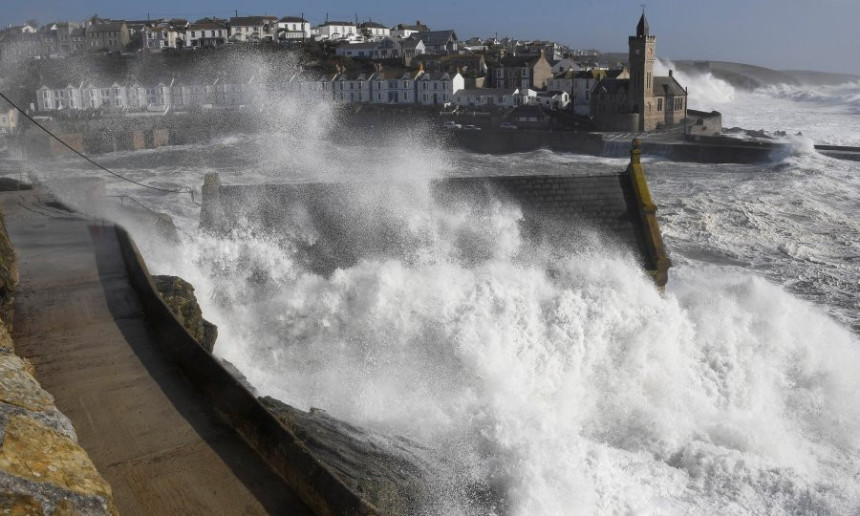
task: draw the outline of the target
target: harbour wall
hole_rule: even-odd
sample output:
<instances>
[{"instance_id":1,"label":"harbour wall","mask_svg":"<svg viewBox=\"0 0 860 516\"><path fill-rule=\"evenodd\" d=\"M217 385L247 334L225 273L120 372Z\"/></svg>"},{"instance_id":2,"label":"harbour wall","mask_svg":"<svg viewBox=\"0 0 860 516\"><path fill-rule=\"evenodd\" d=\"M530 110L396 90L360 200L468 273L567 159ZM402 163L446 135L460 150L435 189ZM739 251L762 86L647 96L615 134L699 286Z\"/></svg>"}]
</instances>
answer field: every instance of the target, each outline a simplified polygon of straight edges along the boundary
<instances>
[{"instance_id":1,"label":"harbour wall","mask_svg":"<svg viewBox=\"0 0 860 516\"><path fill-rule=\"evenodd\" d=\"M540 150L608 157L625 157L630 140L612 140L608 134L596 132L538 129L499 130L496 119L477 117L469 121L484 130L441 130L437 114L425 110L413 111L371 110L348 114L343 125L332 131L329 137L336 141L355 142L357 137L377 141L386 135L397 134L404 128L404 120L429 126L444 145L477 153L508 154ZM79 152L89 154L150 149L166 146L208 142L217 137L240 133L254 133L267 130L266 119L257 113L231 111L229 117L219 110L151 116L116 116L97 118L75 118L45 121L43 125ZM681 134L646 135L640 148L644 154L682 162L752 164L778 160L792 152L791 144L767 140L744 140L695 131L686 138ZM70 151L37 127L29 126L18 136L25 157L53 157ZM817 145L816 150L832 158L860 161L860 147Z\"/></svg>"}]
</instances>

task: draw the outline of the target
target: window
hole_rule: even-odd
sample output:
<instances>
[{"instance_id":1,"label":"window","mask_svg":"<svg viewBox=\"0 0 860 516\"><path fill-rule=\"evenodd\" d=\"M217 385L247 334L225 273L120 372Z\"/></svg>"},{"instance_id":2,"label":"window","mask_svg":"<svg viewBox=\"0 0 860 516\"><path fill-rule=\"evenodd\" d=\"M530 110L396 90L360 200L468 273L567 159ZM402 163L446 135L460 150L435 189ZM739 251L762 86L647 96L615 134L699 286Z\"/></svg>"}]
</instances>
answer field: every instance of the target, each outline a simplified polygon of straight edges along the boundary
<instances>
[{"instance_id":1,"label":"window","mask_svg":"<svg viewBox=\"0 0 860 516\"><path fill-rule=\"evenodd\" d=\"M662 111L663 109L663 98L661 97L657 99L657 111Z\"/></svg>"}]
</instances>

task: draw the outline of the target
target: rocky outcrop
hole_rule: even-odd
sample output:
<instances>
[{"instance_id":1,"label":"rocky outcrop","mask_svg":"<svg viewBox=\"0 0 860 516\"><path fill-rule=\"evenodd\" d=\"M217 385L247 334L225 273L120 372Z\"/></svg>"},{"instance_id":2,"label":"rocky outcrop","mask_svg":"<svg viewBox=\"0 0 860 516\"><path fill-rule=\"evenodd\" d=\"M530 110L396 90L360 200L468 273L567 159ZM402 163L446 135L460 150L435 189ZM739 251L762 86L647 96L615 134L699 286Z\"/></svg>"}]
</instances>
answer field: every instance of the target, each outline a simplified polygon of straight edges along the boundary
<instances>
[{"instance_id":1,"label":"rocky outcrop","mask_svg":"<svg viewBox=\"0 0 860 516\"><path fill-rule=\"evenodd\" d=\"M343 484L379 510L382 515L438 514L441 504L451 502L454 497L459 501L453 505L470 508L466 513L485 514L507 513L502 493L496 488L482 484L444 486L446 478L451 476L453 468L440 459L439 451L402 436L388 435L352 425L333 417L323 410L312 408L308 413L270 397L261 397L260 401L278 420L296 436L315 458L329 468Z\"/></svg>"},{"instance_id":2,"label":"rocky outcrop","mask_svg":"<svg viewBox=\"0 0 860 516\"><path fill-rule=\"evenodd\" d=\"M161 275L151 276L162 298L192 337L206 349L212 353L217 336L217 326L203 319L202 312L196 299L193 286L181 278L174 276Z\"/></svg>"},{"instance_id":3,"label":"rocky outcrop","mask_svg":"<svg viewBox=\"0 0 860 516\"><path fill-rule=\"evenodd\" d=\"M0 213L0 317L11 322L11 305L13 298L14 288L18 281L18 270L14 250L6 232L5 223Z\"/></svg>"},{"instance_id":4,"label":"rocky outcrop","mask_svg":"<svg viewBox=\"0 0 860 516\"><path fill-rule=\"evenodd\" d=\"M425 475L434 469L428 461L419 455L424 448L419 444L402 438L391 439L348 424L331 417L323 410L313 409L309 412L304 412L270 397L264 397L259 400L270 411L307 446L313 455L331 469L344 484L379 509L381 513L395 515L418 514L431 502L426 487Z\"/></svg>"},{"instance_id":5,"label":"rocky outcrop","mask_svg":"<svg viewBox=\"0 0 860 516\"><path fill-rule=\"evenodd\" d=\"M72 424L54 405L54 398L40 386L33 375L33 367L28 361L14 354L14 345L5 322L0 319L0 511L4 514L38 515L45 514L116 514L111 488L101 476L84 450L80 447ZM9 313L14 289L18 279L15 256L4 226L0 225L0 313Z\"/></svg>"}]
</instances>

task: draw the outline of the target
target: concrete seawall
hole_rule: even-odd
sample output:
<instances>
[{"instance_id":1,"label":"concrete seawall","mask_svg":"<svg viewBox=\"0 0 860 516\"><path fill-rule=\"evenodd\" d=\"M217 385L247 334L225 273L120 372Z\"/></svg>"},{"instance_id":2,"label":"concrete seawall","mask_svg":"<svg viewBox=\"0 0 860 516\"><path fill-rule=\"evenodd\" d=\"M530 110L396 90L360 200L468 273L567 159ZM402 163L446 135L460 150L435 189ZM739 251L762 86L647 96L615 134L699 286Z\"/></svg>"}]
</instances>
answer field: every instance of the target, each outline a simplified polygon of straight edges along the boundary
<instances>
[{"instance_id":1,"label":"concrete seawall","mask_svg":"<svg viewBox=\"0 0 860 516\"><path fill-rule=\"evenodd\" d=\"M192 337L163 301L138 250L126 231L118 227L117 232L123 257L132 283L140 298L164 349L178 365L186 376L219 413L300 497L316 514L378 514L378 510L344 485L327 467L314 457L300 440L273 416L249 390Z\"/></svg>"},{"instance_id":2,"label":"concrete seawall","mask_svg":"<svg viewBox=\"0 0 860 516\"><path fill-rule=\"evenodd\" d=\"M636 140L628 169L615 174L563 176L531 175L488 177L458 177L438 179L430 182L428 191L438 206L453 206L465 203L472 207L484 206L495 200L513 203L523 209L522 233L530 237L549 237L557 244L575 240L583 232L597 231L606 245L617 244L633 253L659 286L665 286L669 265L654 214L656 207L652 201L640 160L641 150ZM277 234L292 219L313 228L318 237L314 243L298 250L309 269L325 275L339 267L350 267L359 257L384 253L399 223L398 215L386 209L392 198L408 203L423 198L427 191L408 182L314 183L254 185L222 185L217 174L208 174L202 191L201 228L219 233L229 232L241 220L264 234Z\"/></svg>"}]
</instances>

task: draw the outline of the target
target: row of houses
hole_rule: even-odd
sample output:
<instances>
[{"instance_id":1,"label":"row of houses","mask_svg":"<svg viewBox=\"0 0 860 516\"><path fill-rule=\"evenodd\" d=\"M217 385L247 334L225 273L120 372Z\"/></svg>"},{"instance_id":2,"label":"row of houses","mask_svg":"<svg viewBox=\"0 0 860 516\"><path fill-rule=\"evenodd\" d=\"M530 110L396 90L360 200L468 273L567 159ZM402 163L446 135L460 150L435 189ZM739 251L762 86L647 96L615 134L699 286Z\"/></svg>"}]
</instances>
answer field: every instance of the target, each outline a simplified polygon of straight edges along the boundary
<instances>
[{"instance_id":1,"label":"row of houses","mask_svg":"<svg viewBox=\"0 0 860 516\"><path fill-rule=\"evenodd\" d=\"M152 85L122 84L100 85L85 83L54 88L43 86L36 91L36 108L38 112L101 110L117 110L163 111L171 109L234 107L262 105L273 98L293 92L309 93L327 100L343 103L405 104L430 106L505 107L540 104L557 110L566 99L533 90L476 88L464 89L464 79L460 73L431 73L420 70L395 77L387 76L380 68L375 73L350 75L341 70L333 76L314 81L295 76L286 81L275 83L265 83L252 80L245 83L234 84L221 82L180 84L175 82Z\"/></svg>"},{"instance_id":2,"label":"row of houses","mask_svg":"<svg viewBox=\"0 0 860 516\"><path fill-rule=\"evenodd\" d=\"M361 23L330 21L314 26L302 16L235 16L228 19L206 18L192 22L182 19L136 20L111 20L94 16L80 23L71 21L57 22L38 27L27 25L8 27L0 32L0 55L14 59L59 56L85 52L159 51L169 49L211 47L229 43L325 40L349 43L359 43L390 38L401 40L411 39L420 42L423 50L429 52L455 52L459 48L455 31L432 31L419 21L412 25L400 24L391 28L372 21Z\"/></svg>"},{"instance_id":3,"label":"row of houses","mask_svg":"<svg viewBox=\"0 0 860 516\"><path fill-rule=\"evenodd\" d=\"M76 85L70 84L60 88L40 87L36 92L36 109L40 112L95 110L138 110L163 111L170 108L185 109L189 108L238 107L248 105L261 105L274 94L290 91L319 91L319 86L312 82L301 80L296 75L288 80L274 84L265 83L252 80L245 83L203 82L191 83L160 83L156 85L144 85L138 84L126 85L115 83L106 86L86 83Z\"/></svg>"}]
</instances>

